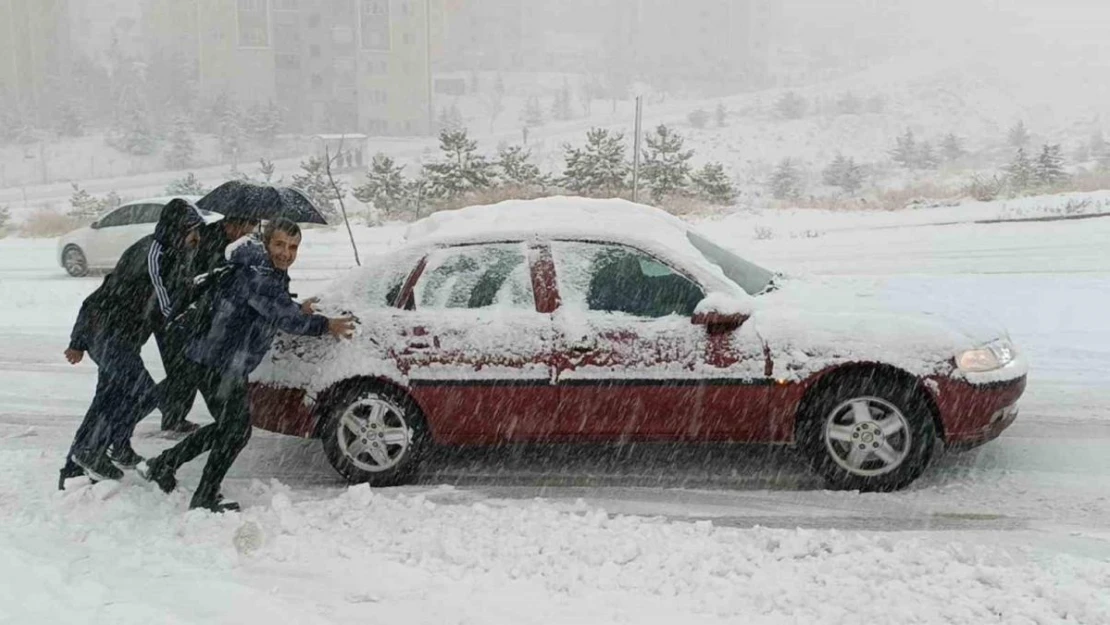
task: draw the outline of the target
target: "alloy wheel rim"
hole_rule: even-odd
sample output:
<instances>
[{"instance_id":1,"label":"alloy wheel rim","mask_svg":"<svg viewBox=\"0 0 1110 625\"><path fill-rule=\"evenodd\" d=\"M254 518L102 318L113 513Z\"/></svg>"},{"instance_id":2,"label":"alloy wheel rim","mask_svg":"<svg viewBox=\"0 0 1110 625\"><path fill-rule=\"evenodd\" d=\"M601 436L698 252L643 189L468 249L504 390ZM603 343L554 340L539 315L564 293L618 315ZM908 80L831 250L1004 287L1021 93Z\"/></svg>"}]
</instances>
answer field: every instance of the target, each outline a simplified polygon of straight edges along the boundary
<instances>
[{"instance_id":1,"label":"alloy wheel rim","mask_svg":"<svg viewBox=\"0 0 1110 625\"><path fill-rule=\"evenodd\" d=\"M336 432L337 441L340 449L347 459L359 469L370 472L382 472L397 466L406 454L411 443L412 433L404 418L405 411L393 402L378 396L372 396L361 399L347 407L342 414Z\"/></svg>"},{"instance_id":2,"label":"alloy wheel rim","mask_svg":"<svg viewBox=\"0 0 1110 625\"><path fill-rule=\"evenodd\" d=\"M82 253L78 250L73 248L66 250L63 259L63 263L68 272L72 274L82 272L86 269L85 260Z\"/></svg>"},{"instance_id":3,"label":"alloy wheel rim","mask_svg":"<svg viewBox=\"0 0 1110 625\"><path fill-rule=\"evenodd\" d=\"M887 474L901 466L909 454L912 442L912 435L908 421L901 411L888 401L875 397L859 397L845 401L831 411L825 421L824 438L826 449L836 464L853 475L864 477L873 477Z\"/></svg>"}]
</instances>

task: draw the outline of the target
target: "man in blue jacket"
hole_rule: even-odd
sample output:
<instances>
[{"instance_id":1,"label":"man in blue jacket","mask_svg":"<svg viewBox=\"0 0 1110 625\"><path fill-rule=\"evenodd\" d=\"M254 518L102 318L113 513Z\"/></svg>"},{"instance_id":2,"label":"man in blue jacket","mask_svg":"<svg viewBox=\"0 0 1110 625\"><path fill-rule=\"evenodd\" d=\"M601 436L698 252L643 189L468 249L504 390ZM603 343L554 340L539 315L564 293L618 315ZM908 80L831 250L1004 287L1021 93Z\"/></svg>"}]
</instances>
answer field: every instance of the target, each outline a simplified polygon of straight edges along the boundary
<instances>
[{"instance_id":1,"label":"man in blue jacket","mask_svg":"<svg viewBox=\"0 0 1110 625\"><path fill-rule=\"evenodd\" d=\"M308 311L291 299L287 270L296 259L301 239L300 229L293 221L278 219L267 224L260 243L255 237L244 237L227 248L227 257L233 269L228 279L220 284L210 311L211 322L207 332L191 340L186 353L192 376L216 422L204 426L174 446L139 467L140 475L157 483L167 493L176 487L176 469L206 451L211 451L189 507L219 512L238 509L238 504L223 499L219 489L224 476L250 438L251 428L248 399L248 375L260 364L278 330L293 334L319 336L328 333L336 337L349 338L353 330L353 317L328 318Z\"/></svg>"},{"instance_id":2,"label":"man in blue jacket","mask_svg":"<svg viewBox=\"0 0 1110 625\"><path fill-rule=\"evenodd\" d=\"M192 259L188 254L198 241L198 229L204 221L195 206L186 200L177 198L164 205L153 235L142 238L126 250L114 269L82 305L64 356L72 364L80 363L87 351L99 367L96 394L75 437L60 476L59 487L64 487L64 479L85 473L94 479L119 479L123 474L114 464L132 468L141 460L129 443L136 420L153 410L161 398L140 357L141 347L161 322L160 305L169 305L187 276Z\"/></svg>"}]
</instances>

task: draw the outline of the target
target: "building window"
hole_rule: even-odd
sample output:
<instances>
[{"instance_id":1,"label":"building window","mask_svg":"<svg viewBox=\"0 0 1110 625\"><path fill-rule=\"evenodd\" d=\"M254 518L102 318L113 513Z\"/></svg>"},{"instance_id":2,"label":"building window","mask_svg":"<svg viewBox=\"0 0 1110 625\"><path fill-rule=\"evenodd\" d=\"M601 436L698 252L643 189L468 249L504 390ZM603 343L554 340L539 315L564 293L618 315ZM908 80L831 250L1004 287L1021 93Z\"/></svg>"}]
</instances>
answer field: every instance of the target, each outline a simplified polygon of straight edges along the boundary
<instances>
[{"instance_id":1,"label":"building window","mask_svg":"<svg viewBox=\"0 0 1110 625\"><path fill-rule=\"evenodd\" d=\"M321 88L323 85L323 80L320 74L313 74L311 78L311 86L314 88Z\"/></svg>"},{"instance_id":2,"label":"building window","mask_svg":"<svg viewBox=\"0 0 1110 625\"><path fill-rule=\"evenodd\" d=\"M411 4L408 0L404 0L401 4L401 11L402 15L407 16L412 15L412 8Z\"/></svg>"},{"instance_id":3,"label":"building window","mask_svg":"<svg viewBox=\"0 0 1110 625\"><path fill-rule=\"evenodd\" d=\"M389 0L359 0L359 21L361 37L361 47L365 50L389 51L390 47L390 25Z\"/></svg>"},{"instance_id":4,"label":"building window","mask_svg":"<svg viewBox=\"0 0 1110 625\"><path fill-rule=\"evenodd\" d=\"M367 99L371 105L385 105L388 101L388 96L386 91L381 89L372 89L367 92Z\"/></svg>"},{"instance_id":5,"label":"building window","mask_svg":"<svg viewBox=\"0 0 1110 625\"><path fill-rule=\"evenodd\" d=\"M243 47L250 47L257 48L269 46L269 27L266 0L237 0L238 46Z\"/></svg>"}]
</instances>

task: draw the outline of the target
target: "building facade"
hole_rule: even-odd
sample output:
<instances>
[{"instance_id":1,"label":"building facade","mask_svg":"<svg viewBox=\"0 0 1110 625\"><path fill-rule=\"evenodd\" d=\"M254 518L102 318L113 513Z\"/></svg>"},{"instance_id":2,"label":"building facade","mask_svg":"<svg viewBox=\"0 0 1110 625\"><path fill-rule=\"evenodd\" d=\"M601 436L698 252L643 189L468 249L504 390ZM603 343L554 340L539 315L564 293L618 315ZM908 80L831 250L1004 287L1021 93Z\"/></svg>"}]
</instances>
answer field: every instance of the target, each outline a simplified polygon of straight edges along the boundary
<instances>
[{"instance_id":1,"label":"building facade","mask_svg":"<svg viewBox=\"0 0 1110 625\"><path fill-rule=\"evenodd\" d=\"M62 93L69 81L72 56L66 0L0 0L0 105L16 107L33 115L52 109L58 96Z\"/></svg>"}]
</instances>

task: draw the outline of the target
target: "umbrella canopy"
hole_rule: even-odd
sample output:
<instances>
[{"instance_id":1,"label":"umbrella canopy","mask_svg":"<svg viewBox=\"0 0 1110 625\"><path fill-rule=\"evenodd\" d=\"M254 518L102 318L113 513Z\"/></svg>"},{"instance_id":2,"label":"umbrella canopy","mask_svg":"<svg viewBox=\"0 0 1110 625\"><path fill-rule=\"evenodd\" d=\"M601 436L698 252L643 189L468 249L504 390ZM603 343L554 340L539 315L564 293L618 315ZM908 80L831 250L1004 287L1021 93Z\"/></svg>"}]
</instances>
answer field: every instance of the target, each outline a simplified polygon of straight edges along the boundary
<instances>
[{"instance_id":1,"label":"umbrella canopy","mask_svg":"<svg viewBox=\"0 0 1110 625\"><path fill-rule=\"evenodd\" d=\"M293 188L256 183L240 180L233 180L219 186L200 199L196 204L201 209L223 214L225 218L247 219L257 221L284 218L301 223L327 224L326 219L303 192Z\"/></svg>"}]
</instances>

